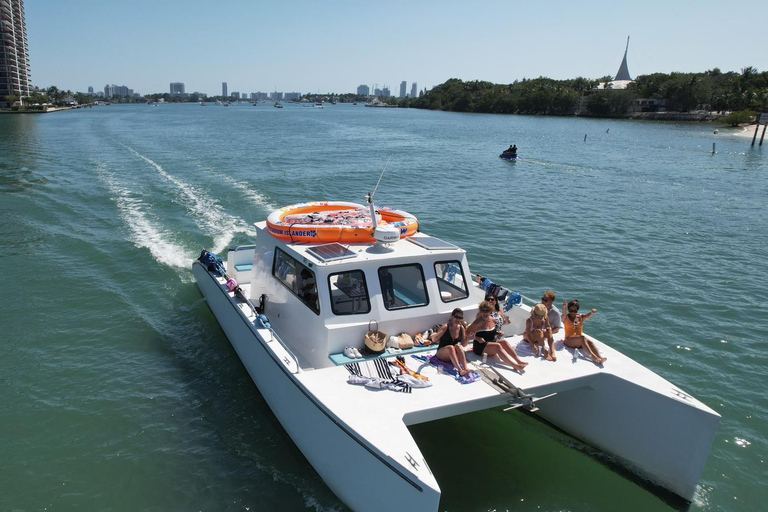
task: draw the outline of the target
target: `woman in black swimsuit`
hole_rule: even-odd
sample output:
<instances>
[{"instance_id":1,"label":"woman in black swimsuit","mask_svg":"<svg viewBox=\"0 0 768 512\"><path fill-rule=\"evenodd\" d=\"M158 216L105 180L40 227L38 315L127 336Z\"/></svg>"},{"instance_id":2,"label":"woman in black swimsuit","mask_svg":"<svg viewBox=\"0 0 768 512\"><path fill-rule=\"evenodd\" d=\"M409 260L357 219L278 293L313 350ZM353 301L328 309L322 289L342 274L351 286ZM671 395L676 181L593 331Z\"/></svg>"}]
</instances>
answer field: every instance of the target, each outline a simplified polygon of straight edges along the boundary
<instances>
[{"instance_id":1,"label":"woman in black swimsuit","mask_svg":"<svg viewBox=\"0 0 768 512\"><path fill-rule=\"evenodd\" d=\"M463 311L459 308L455 308L452 313L448 323L443 325L436 333L431 336L432 341L439 341L438 349L435 356L442 361L447 362L451 362L458 371L460 375L464 375L468 374L466 356L463 349L457 345L461 343L462 347L467 345L466 329L463 323Z\"/></svg>"},{"instance_id":2,"label":"woman in black swimsuit","mask_svg":"<svg viewBox=\"0 0 768 512\"><path fill-rule=\"evenodd\" d=\"M473 352L477 355L481 355L485 352L491 356L497 355L505 362L510 365L516 370L521 372L528 363L523 362L518 356L513 346L504 338L498 338L496 327L496 323L492 315L493 309L489 302L485 301L479 305L479 316L467 329L468 340L474 337L473 346Z\"/></svg>"}]
</instances>

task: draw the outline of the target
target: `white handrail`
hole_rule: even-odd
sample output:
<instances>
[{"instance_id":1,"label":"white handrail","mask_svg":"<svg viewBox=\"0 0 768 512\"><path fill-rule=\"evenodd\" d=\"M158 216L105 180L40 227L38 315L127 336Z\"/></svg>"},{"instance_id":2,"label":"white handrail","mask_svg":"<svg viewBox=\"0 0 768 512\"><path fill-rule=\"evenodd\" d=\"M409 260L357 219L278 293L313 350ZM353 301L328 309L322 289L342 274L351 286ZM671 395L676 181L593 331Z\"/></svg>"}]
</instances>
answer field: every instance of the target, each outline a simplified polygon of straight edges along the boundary
<instances>
[{"instance_id":1,"label":"white handrail","mask_svg":"<svg viewBox=\"0 0 768 512\"><path fill-rule=\"evenodd\" d=\"M272 327L268 328L273 339L277 341L282 347L292 358L296 366L296 370L291 372L297 375L301 371L298 359L296 355L292 352L281 338L277 334Z\"/></svg>"}]
</instances>

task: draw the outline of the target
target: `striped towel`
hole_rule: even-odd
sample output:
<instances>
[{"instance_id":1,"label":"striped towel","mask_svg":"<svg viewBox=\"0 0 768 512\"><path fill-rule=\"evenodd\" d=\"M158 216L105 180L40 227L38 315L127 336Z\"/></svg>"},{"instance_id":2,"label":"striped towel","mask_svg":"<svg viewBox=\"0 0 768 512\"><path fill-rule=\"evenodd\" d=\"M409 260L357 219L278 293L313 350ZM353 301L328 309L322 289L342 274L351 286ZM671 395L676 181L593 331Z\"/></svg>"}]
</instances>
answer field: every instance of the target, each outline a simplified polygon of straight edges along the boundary
<instances>
[{"instance_id":1,"label":"striped towel","mask_svg":"<svg viewBox=\"0 0 768 512\"><path fill-rule=\"evenodd\" d=\"M385 360L378 358L373 360L344 364L345 368L349 371L350 375L348 382L352 384L363 385L369 389L386 389L399 392L412 393L412 387L407 383L396 379L392 372L392 367L387 364Z\"/></svg>"}]
</instances>

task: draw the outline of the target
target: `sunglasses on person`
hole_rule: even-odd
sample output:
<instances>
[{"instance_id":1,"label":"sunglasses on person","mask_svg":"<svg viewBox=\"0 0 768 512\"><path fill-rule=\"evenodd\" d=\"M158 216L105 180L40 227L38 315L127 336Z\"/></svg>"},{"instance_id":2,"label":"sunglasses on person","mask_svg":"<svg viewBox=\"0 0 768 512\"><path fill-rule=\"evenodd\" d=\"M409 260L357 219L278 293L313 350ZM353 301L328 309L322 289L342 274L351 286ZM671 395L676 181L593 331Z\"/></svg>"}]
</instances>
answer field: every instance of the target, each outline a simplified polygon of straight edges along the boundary
<instances>
[{"instance_id":1,"label":"sunglasses on person","mask_svg":"<svg viewBox=\"0 0 768 512\"><path fill-rule=\"evenodd\" d=\"M452 314L453 318L461 320L465 317L461 316L453 315Z\"/></svg>"},{"instance_id":2,"label":"sunglasses on person","mask_svg":"<svg viewBox=\"0 0 768 512\"><path fill-rule=\"evenodd\" d=\"M578 309L568 309L569 313L578 313Z\"/></svg>"},{"instance_id":3,"label":"sunglasses on person","mask_svg":"<svg viewBox=\"0 0 768 512\"><path fill-rule=\"evenodd\" d=\"M488 301L494 301L498 300L494 297L489 297L484 300Z\"/></svg>"},{"instance_id":4,"label":"sunglasses on person","mask_svg":"<svg viewBox=\"0 0 768 512\"><path fill-rule=\"evenodd\" d=\"M552 302L555 300L551 298L544 298L544 297L541 299L542 303L548 302Z\"/></svg>"}]
</instances>

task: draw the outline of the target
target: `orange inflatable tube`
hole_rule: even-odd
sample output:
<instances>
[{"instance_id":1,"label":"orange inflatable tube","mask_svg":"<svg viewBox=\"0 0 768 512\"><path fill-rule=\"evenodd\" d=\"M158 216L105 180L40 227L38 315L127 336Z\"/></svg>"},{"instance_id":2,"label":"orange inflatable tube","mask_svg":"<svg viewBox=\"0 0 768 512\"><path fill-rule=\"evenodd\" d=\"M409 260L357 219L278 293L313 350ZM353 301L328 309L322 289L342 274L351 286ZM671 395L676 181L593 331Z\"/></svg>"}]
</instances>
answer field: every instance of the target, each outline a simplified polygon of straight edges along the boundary
<instances>
[{"instance_id":1,"label":"orange inflatable tube","mask_svg":"<svg viewBox=\"0 0 768 512\"><path fill-rule=\"evenodd\" d=\"M272 212L267 219L267 230L273 236L281 240L297 243L375 243L369 209L360 204L345 202L329 202L310 202L287 206ZM416 217L406 212L389 208L378 208L376 212L376 225L385 224L399 229L401 239L412 235L419 229Z\"/></svg>"}]
</instances>

